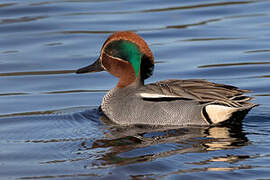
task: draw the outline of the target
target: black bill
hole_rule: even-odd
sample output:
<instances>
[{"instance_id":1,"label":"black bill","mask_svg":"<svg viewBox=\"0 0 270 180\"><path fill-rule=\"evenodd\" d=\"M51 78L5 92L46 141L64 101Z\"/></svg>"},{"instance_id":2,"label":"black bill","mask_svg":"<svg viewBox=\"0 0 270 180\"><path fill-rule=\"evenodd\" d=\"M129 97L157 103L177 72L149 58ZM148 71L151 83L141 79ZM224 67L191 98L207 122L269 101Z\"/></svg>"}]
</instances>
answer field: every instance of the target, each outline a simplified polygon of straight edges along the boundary
<instances>
[{"instance_id":1,"label":"black bill","mask_svg":"<svg viewBox=\"0 0 270 180\"><path fill-rule=\"evenodd\" d=\"M76 71L77 74L83 73L96 72L104 71L104 69L101 64L99 58L94 62L94 63L88 66L81 68Z\"/></svg>"}]
</instances>

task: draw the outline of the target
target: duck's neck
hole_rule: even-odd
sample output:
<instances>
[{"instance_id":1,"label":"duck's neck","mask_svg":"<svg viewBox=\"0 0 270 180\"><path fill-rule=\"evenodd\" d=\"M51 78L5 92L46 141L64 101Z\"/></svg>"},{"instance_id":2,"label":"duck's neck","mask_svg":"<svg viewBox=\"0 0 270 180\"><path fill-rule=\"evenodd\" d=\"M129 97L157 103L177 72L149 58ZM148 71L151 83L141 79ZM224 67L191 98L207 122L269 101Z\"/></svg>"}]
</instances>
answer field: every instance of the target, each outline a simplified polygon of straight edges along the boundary
<instances>
[{"instance_id":1,"label":"duck's neck","mask_svg":"<svg viewBox=\"0 0 270 180\"><path fill-rule=\"evenodd\" d=\"M126 76L120 77L120 78L116 87L118 88L122 88L129 87L136 88L140 87L144 85L144 81L145 80L141 79L140 73L137 77L137 78L132 77L128 76Z\"/></svg>"}]
</instances>

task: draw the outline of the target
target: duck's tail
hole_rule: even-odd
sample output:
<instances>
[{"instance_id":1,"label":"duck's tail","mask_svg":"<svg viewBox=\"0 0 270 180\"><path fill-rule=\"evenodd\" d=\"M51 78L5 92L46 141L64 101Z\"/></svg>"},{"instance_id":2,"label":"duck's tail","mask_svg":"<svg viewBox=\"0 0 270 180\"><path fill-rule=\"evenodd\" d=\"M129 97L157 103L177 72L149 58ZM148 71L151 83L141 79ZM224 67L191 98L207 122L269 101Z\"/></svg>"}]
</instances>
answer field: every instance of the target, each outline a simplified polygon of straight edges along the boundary
<instances>
[{"instance_id":1,"label":"duck's tail","mask_svg":"<svg viewBox=\"0 0 270 180\"><path fill-rule=\"evenodd\" d=\"M250 110L254 107L258 105L259 104L248 103L250 104L245 106L239 107L231 107L223 105L217 104L210 104L206 105L203 109L203 115L206 121L211 124L218 124L226 122L229 122L233 124L237 123L241 123L241 121Z\"/></svg>"}]
</instances>

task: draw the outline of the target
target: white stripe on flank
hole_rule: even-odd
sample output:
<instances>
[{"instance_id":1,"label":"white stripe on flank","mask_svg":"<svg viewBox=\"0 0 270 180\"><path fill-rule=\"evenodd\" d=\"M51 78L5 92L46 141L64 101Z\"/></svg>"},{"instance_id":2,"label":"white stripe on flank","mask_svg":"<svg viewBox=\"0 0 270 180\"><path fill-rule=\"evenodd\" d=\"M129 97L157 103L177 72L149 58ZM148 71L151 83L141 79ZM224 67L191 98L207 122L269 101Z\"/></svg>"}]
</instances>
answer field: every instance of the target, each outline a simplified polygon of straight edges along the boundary
<instances>
[{"instance_id":1,"label":"white stripe on flank","mask_svg":"<svg viewBox=\"0 0 270 180\"><path fill-rule=\"evenodd\" d=\"M145 93L139 93L139 96L143 98L164 98L169 97L167 98L172 97L176 98L180 96L174 96L161 94L157 94Z\"/></svg>"}]
</instances>

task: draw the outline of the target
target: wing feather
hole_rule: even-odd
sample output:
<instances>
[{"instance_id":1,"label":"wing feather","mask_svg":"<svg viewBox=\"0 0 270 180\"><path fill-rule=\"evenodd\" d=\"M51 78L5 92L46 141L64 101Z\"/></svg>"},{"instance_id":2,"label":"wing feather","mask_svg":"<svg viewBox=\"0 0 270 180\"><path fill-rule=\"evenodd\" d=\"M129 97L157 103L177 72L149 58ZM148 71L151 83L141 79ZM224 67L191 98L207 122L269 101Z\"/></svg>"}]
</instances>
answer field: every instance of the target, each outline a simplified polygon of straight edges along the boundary
<instances>
[{"instance_id":1,"label":"wing feather","mask_svg":"<svg viewBox=\"0 0 270 180\"><path fill-rule=\"evenodd\" d=\"M168 98L179 98L195 100L201 103L205 103L222 104L232 107L255 106L255 104L248 102L253 98L242 94L250 92L249 90L245 90L239 89L235 86L213 83L205 80L195 79L181 80L171 79L149 84L142 87L138 90L137 94L140 95L144 93L144 97L148 95L147 99L148 98L163 98L161 97Z\"/></svg>"}]
</instances>

